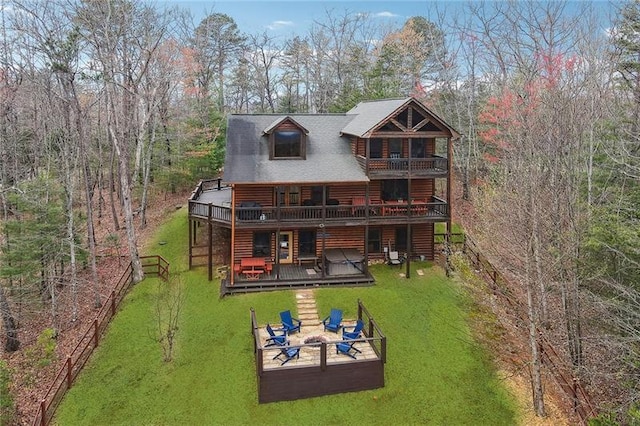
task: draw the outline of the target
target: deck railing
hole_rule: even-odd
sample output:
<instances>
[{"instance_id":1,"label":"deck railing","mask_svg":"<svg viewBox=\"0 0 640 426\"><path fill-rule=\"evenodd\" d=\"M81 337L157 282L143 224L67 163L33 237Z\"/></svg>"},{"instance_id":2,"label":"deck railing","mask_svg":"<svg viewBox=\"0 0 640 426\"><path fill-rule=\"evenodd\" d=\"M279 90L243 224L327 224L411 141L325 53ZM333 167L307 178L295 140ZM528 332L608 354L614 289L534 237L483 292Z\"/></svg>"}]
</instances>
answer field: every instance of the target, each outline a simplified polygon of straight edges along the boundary
<instances>
[{"instance_id":1,"label":"deck railing","mask_svg":"<svg viewBox=\"0 0 640 426\"><path fill-rule=\"evenodd\" d=\"M364 221L367 217L366 206L362 205L341 204L339 205L315 206L265 206L235 207L236 224L280 223L317 221L336 222L347 220L357 220ZM368 209L370 218L379 217L405 217L441 219L449 217L449 207L446 201L435 196L428 202L417 202L409 206L408 202L400 203L395 201L393 205L385 203L369 204ZM194 217L227 223L231 221L231 207L216 206L212 204L205 204L189 200L189 214Z\"/></svg>"},{"instance_id":2,"label":"deck railing","mask_svg":"<svg viewBox=\"0 0 640 426\"><path fill-rule=\"evenodd\" d=\"M72 385L94 350L98 346L100 337L104 334L110 321L115 314L120 304L133 283L133 270L130 263L112 290L109 296L93 321L65 361L41 402L32 423L33 426L44 426L48 425L66 392ZM168 279L169 269L169 263L159 255L141 257L145 273L153 276L157 276L164 280Z\"/></svg>"},{"instance_id":3,"label":"deck railing","mask_svg":"<svg viewBox=\"0 0 640 426\"><path fill-rule=\"evenodd\" d=\"M358 299L358 319L362 320L366 326L365 333L369 339L376 353L383 363L386 363L386 338L385 336L376 322L373 317L366 308L360 299Z\"/></svg>"},{"instance_id":4,"label":"deck railing","mask_svg":"<svg viewBox=\"0 0 640 426\"><path fill-rule=\"evenodd\" d=\"M365 307L361 300L358 299L358 319L361 319L365 324L365 328L363 331L364 337L352 341L369 343L373 348L381 362L386 364L386 337L377 323ZM273 353L274 355L282 349L275 347L262 347L260 339L259 327L256 317L254 309L250 308L251 332L253 339L254 352L256 356L256 375L261 376L264 372L263 360L265 353ZM327 366L327 351L329 348L342 340L338 338L334 341L300 344L295 347L320 348L320 357L318 363L309 365L309 367L319 367L323 372Z\"/></svg>"},{"instance_id":5,"label":"deck railing","mask_svg":"<svg viewBox=\"0 0 640 426\"><path fill-rule=\"evenodd\" d=\"M417 175L425 175L446 173L448 169L448 159L445 157L435 156L424 158L368 158L361 156L357 156L357 160L362 167L371 174L378 172L384 173L388 171L392 172L401 171L411 171Z\"/></svg>"}]
</instances>

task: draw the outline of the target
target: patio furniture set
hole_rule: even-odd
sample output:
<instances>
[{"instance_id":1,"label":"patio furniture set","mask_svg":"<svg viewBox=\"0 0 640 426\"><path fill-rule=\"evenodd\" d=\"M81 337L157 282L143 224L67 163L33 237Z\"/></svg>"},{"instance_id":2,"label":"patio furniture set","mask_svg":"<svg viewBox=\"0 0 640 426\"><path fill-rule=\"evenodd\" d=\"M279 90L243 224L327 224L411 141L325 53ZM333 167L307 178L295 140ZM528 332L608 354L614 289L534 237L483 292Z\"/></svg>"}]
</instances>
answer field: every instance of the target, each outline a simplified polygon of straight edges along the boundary
<instances>
[{"instance_id":1,"label":"patio furniture set","mask_svg":"<svg viewBox=\"0 0 640 426\"><path fill-rule=\"evenodd\" d=\"M292 359L299 358L301 346L292 346L288 338L289 335L296 332L300 332L302 323L299 319L292 317L291 312L288 310L280 312L280 316L282 327L274 329L270 324L267 324L266 330L269 335L267 339L265 347L277 346L281 350L272 359L278 359L283 366ZM354 326L345 326L342 324L343 316L342 310L333 308L330 313L322 322L324 330L337 333L342 329L342 340L335 343L336 347L336 354L340 354L348 356L353 359L356 359L356 353L362 352L353 346L360 337L364 327L364 322L359 318Z\"/></svg>"}]
</instances>

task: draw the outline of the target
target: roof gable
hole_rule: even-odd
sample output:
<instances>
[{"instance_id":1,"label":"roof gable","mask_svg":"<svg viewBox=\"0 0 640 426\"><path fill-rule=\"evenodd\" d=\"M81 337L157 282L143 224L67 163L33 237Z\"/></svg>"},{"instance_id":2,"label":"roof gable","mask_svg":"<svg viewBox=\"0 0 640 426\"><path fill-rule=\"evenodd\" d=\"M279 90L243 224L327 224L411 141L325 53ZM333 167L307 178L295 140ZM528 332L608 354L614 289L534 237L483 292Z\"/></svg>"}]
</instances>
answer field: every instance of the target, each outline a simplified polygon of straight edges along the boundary
<instances>
[{"instance_id":1,"label":"roof gable","mask_svg":"<svg viewBox=\"0 0 640 426\"><path fill-rule=\"evenodd\" d=\"M270 134L283 124L290 123L301 130L306 135L310 132L306 128L299 123L290 116L286 116L284 117L280 117L274 121L262 131L265 134Z\"/></svg>"},{"instance_id":2,"label":"roof gable","mask_svg":"<svg viewBox=\"0 0 640 426\"><path fill-rule=\"evenodd\" d=\"M448 137L459 138L458 133L424 105L414 98L399 99L365 102L360 103L347 114L358 114L341 132L363 138L370 137L373 133L396 132L419 132L442 133L442 137Z\"/></svg>"}]
</instances>

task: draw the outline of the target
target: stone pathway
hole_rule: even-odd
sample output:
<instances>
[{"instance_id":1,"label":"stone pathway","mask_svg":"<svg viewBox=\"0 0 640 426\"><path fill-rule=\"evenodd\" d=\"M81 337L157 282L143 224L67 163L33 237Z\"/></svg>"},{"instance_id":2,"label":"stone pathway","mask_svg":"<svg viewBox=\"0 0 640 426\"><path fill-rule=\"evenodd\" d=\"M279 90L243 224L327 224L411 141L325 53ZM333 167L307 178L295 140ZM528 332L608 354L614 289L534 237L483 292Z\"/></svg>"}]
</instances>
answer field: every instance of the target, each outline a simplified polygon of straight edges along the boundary
<instances>
[{"instance_id":1,"label":"stone pathway","mask_svg":"<svg viewBox=\"0 0 640 426\"><path fill-rule=\"evenodd\" d=\"M318 326L321 322L318 313L313 289L308 289L296 290L297 318L302 321L303 327L310 326Z\"/></svg>"}]
</instances>

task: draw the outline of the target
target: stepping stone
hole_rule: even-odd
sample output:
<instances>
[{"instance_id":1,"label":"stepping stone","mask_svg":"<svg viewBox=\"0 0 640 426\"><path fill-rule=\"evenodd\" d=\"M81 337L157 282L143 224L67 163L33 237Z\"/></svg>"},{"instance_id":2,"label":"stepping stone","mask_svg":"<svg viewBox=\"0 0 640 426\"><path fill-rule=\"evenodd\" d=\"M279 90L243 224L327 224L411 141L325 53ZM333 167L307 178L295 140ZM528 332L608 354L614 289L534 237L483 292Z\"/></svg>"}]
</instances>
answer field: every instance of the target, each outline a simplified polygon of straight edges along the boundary
<instances>
[{"instance_id":1,"label":"stepping stone","mask_svg":"<svg viewBox=\"0 0 640 426\"><path fill-rule=\"evenodd\" d=\"M298 317L303 323L303 327L307 329L307 326L315 326L321 322L319 318L313 290L300 290L296 291L296 301Z\"/></svg>"}]
</instances>

